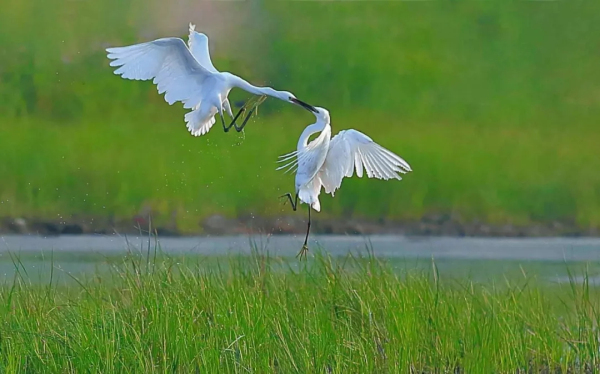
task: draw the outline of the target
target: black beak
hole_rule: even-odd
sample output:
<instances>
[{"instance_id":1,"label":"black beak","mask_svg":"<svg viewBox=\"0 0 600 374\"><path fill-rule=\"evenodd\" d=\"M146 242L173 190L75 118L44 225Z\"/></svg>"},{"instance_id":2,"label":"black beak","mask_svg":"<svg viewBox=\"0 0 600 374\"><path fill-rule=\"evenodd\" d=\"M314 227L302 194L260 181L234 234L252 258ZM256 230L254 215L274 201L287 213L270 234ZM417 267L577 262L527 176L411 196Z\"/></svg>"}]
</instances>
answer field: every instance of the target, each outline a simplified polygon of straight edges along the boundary
<instances>
[{"instance_id":1,"label":"black beak","mask_svg":"<svg viewBox=\"0 0 600 374\"><path fill-rule=\"evenodd\" d=\"M296 104L301 106L307 110L312 112L314 113L318 113L317 109L314 107L302 101L295 98L290 98L290 101Z\"/></svg>"}]
</instances>

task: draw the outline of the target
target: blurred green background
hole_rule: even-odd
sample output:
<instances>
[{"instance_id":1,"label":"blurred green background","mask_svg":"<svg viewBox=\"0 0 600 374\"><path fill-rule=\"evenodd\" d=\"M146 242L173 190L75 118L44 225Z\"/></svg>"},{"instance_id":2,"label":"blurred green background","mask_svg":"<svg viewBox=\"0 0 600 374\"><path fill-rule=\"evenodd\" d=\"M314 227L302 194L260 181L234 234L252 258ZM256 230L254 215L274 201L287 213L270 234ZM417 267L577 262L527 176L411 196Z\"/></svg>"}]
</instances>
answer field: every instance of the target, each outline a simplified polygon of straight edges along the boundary
<instances>
[{"instance_id":1,"label":"blurred green background","mask_svg":"<svg viewBox=\"0 0 600 374\"><path fill-rule=\"evenodd\" d=\"M323 196L321 217L416 220L430 214L449 214L461 221L519 225L556 221L572 223L584 229L600 228L600 126L600 2L491 2L473 1L401 2L341 2L267 1L221 2L116 0L90 1L36 0L4 2L0 17L0 216L72 221L86 217L129 219L142 211L151 211L156 222L173 222L181 232L201 232L200 221L213 214L271 216L290 213L276 196L294 189L293 176L275 171L277 155L293 151L302 129L313 121L312 115L283 102L268 99L243 135L224 132L217 126L206 136L194 139L185 129L181 104L167 105L150 82L132 82L115 76L103 49L168 36L187 37L187 22L197 23L197 30L208 33L213 61L218 70L234 72L254 83L292 91L304 101L330 109L334 133L350 127L361 131L407 160L415 170L401 182L348 178L334 198ZM232 103L249 97L239 90L232 92Z\"/></svg>"}]
</instances>

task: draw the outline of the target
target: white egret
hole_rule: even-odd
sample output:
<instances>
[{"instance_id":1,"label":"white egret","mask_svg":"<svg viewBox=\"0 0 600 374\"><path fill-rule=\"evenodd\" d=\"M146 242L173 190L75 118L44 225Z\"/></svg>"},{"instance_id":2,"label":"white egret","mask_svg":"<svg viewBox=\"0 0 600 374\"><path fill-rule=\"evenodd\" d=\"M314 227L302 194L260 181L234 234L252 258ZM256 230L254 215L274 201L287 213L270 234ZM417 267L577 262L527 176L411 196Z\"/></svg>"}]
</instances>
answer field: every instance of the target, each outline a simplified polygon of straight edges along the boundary
<instances>
[{"instance_id":1,"label":"white egret","mask_svg":"<svg viewBox=\"0 0 600 374\"><path fill-rule=\"evenodd\" d=\"M107 48L108 58L112 60L109 65L117 68L114 73L126 79L137 80L153 80L160 94L165 93L165 100L171 105L177 101L182 102L185 109L192 109L184 116L187 127L193 136L205 135L215 123L215 114L220 115L225 133L233 126L239 133L257 107L269 96L298 105L310 111L314 108L296 98L292 93L285 91L278 91L270 87L258 87L229 72L218 72L211 62L208 45L208 37L204 34L195 31L195 26L190 23L189 29L188 46L181 38L171 37L163 38L148 42L122 47ZM256 99L247 101L234 118L228 98L231 89L237 87L253 94L261 96ZM236 123L238 117L247 111L249 111L242 125L238 127ZM229 126L225 126L224 111L234 119Z\"/></svg>"},{"instance_id":2,"label":"white egret","mask_svg":"<svg viewBox=\"0 0 600 374\"><path fill-rule=\"evenodd\" d=\"M330 114L325 108L316 107L313 112L316 118L317 122L306 127L299 138L296 151L280 156L278 162L286 162L282 166L276 170L287 169L287 173L296 169L295 184L295 199L292 199L292 194L288 193L279 197L287 197L295 212L299 201L308 205L308 225L304 244L298 256L306 255L308 249L307 244L311 222L310 213L312 209L320 211L319 195L322 187L333 196L335 192L341 185L343 178L353 176L355 169L357 177L362 177L364 168L368 177L386 180L393 179L402 180L400 174L404 174L412 170L409 164L398 156L374 142L370 137L353 129L341 131L331 139ZM309 143L310 135L321 132L316 138Z\"/></svg>"}]
</instances>

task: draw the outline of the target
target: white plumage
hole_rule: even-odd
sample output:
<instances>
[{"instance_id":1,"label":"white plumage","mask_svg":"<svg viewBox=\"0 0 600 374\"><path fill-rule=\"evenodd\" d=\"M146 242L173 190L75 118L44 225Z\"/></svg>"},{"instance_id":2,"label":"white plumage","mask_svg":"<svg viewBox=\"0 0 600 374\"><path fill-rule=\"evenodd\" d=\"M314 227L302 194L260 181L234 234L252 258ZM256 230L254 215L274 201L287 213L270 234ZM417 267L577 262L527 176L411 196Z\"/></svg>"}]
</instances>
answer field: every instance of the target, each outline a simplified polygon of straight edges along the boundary
<instances>
[{"instance_id":1,"label":"white plumage","mask_svg":"<svg viewBox=\"0 0 600 374\"><path fill-rule=\"evenodd\" d=\"M275 90L269 87L257 87L237 76L227 72L219 72L213 65L210 58L207 36L195 31L195 26L190 23L188 42L187 46L182 39L174 37L163 38L130 46L107 48L108 58L112 60L109 65L117 68L114 73L126 79L137 80L153 80L160 94L165 94L165 99L169 105L179 101L183 103L184 108L192 110L185 115L186 126L192 135L199 136L207 133L215 122L215 115L220 114L225 129L223 115L224 111L233 117L230 104L227 98L231 89L237 87L256 95L266 95L299 105L308 110L312 110L312 106L302 102L289 92Z\"/></svg>"},{"instance_id":2,"label":"white plumage","mask_svg":"<svg viewBox=\"0 0 600 374\"><path fill-rule=\"evenodd\" d=\"M205 34L201 33L195 31L195 26L191 22L189 26L188 47L191 53L201 66L213 73L218 73L215 67L214 67L210 58L210 54L208 44L208 38Z\"/></svg>"},{"instance_id":3,"label":"white plumage","mask_svg":"<svg viewBox=\"0 0 600 374\"><path fill-rule=\"evenodd\" d=\"M379 145L366 135L358 131L350 129L342 131L332 138L329 112L325 109L317 107L315 114L317 122L306 127L298 140L297 151L281 156L279 162L287 162L277 169L296 170L295 185L296 194L301 202L308 204L315 210L320 211L319 195L322 188L333 196L336 190L340 188L342 181L344 177L352 177L355 171L358 177L363 177L363 170L369 178L376 178L386 180L393 179L402 180L401 175L413 170L405 160ZM314 140L308 143L310 135L321 132Z\"/></svg>"},{"instance_id":4,"label":"white plumage","mask_svg":"<svg viewBox=\"0 0 600 374\"><path fill-rule=\"evenodd\" d=\"M314 107L312 111L318 121L306 127L302 133L297 144L297 150L280 157L279 162L286 163L277 170L296 171L295 182L295 200L290 193L280 196L289 199L293 209L297 209L298 200L308 205L308 223L306 235L303 246L298 255L301 259L308 251L307 245L311 222L311 208L320 212L320 205L319 196L322 188L333 196L335 192L341 185L343 178L353 176L355 170L358 177L362 177L364 170L369 178L387 179L402 179L400 174L404 174L412 170L408 163L398 156L374 142L370 137L356 130L343 130L331 139L330 114L325 108ZM309 143L310 135L321 132L314 140Z\"/></svg>"}]
</instances>

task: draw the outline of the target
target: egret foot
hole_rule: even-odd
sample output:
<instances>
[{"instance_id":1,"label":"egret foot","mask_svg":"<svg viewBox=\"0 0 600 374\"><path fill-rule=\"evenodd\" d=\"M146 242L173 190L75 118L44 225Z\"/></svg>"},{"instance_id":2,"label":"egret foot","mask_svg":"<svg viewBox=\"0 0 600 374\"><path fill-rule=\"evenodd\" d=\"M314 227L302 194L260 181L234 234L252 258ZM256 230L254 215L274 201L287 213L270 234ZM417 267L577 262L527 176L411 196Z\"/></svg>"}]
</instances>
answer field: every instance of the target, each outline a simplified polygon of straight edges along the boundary
<instances>
[{"instance_id":1,"label":"egret foot","mask_svg":"<svg viewBox=\"0 0 600 374\"><path fill-rule=\"evenodd\" d=\"M297 255L296 258L299 258L301 261L304 256L305 261L307 258L307 254L309 250L306 244L304 244L300 251Z\"/></svg>"},{"instance_id":2,"label":"egret foot","mask_svg":"<svg viewBox=\"0 0 600 374\"><path fill-rule=\"evenodd\" d=\"M293 211L295 211L297 210L298 198L298 194L296 194L295 199L295 200L292 199L292 195L290 193L286 193L286 194L279 196L280 199L286 197L284 198L288 198L283 202L284 205L289 201L292 207Z\"/></svg>"},{"instance_id":3,"label":"egret foot","mask_svg":"<svg viewBox=\"0 0 600 374\"><path fill-rule=\"evenodd\" d=\"M265 95L261 95L256 101L252 109L255 109L255 114L258 114L258 107L266 100L267 96Z\"/></svg>"},{"instance_id":4,"label":"egret foot","mask_svg":"<svg viewBox=\"0 0 600 374\"><path fill-rule=\"evenodd\" d=\"M257 98L255 97L250 98L240 109L234 118L229 126L227 126L223 123L224 132L228 132L231 127L234 127L237 132L241 132L245 126L252 115L252 114L257 113L258 107L263 102L266 100L267 96L266 95L262 95ZM245 117L241 126L237 126L237 120L247 112L249 113ZM223 117L222 120L224 122Z\"/></svg>"}]
</instances>

